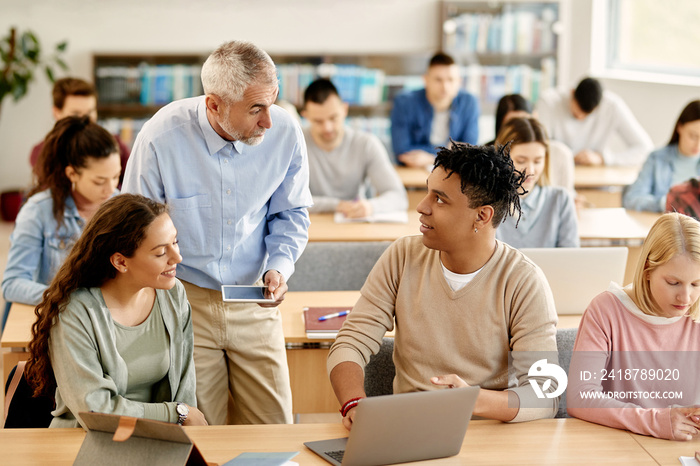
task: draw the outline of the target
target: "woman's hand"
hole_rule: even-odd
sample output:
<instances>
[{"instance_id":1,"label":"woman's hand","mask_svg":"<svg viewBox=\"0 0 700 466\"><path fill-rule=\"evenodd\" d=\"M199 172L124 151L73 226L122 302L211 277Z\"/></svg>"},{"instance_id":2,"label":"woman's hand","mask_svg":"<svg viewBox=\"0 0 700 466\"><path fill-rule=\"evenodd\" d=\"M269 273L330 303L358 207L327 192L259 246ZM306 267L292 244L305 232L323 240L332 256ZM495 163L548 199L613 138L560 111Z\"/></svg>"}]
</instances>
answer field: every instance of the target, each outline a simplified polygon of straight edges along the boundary
<instances>
[{"instance_id":1,"label":"woman's hand","mask_svg":"<svg viewBox=\"0 0 700 466\"><path fill-rule=\"evenodd\" d=\"M431 378L430 381L435 385L441 386L445 386L448 388L452 388L469 387L469 385L462 379L458 376L454 374L447 375L437 376Z\"/></svg>"},{"instance_id":2,"label":"woman's hand","mask_svg":"<svg viewBox=\"0 0 700 466\"><path fill-rule=\"evenodd\" d=\"M187 417L182 425L185 426L204 426L209 425L205 418L202 412L197 408L187 405L189 410Z\"/></svg>"},{"instance_id":3,"label":"woman's hand","mask_svg":"<svg viewBox=\"0 0 700 466\"><path fill-rule=\"evenodd\" d=\"M687 407L681 407L671 408L670 416L671 418L672 438L676 440L691 440L698 437L700 434L700 407L692 406Z\"/></svg>"}]
</instances>

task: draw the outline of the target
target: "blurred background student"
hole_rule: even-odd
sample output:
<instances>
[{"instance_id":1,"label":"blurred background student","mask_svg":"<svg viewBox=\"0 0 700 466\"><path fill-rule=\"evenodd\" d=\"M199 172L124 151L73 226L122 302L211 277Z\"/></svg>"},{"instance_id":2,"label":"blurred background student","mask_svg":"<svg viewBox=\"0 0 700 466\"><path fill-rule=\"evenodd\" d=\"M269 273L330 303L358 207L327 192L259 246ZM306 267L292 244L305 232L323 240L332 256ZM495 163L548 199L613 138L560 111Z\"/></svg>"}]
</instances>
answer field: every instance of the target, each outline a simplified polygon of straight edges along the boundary
<instances>
[{"instance_id":1,"label":"blurred background student","mask_svg":"<svg viewBox=\"0 0 700 466\"><path fill-rule=\"evenodd\" d=\"M517 170L524 172L527 177L523 185L525 192L520 195L521 213L520 217L510 216L496 231L496 238L518 248L545 247L580 247L576 210L573 199L564 188L550 185L547 177L549 153L548 139L544 126L534 118L514 118L504 125L496 140L496 146L504 146L509 143L510 156Z\"/></svg>"},{"instance_id":2,"label":"blurred background student","mask_svg":"<svg viewBox=\"0 0 700 466\"><path fill-rule=\"evenodd\" d=\"M700 100L695 100L686 105L682 111L675 125L671 139L667 145L650 153L640 172L636 181L626 189L623 198L623 206L628 209L657 212L663 212L666 206L666 197L671 187L693 177L700 176Z\"/></svg>"},{"instance_id":3,"label":"blurred background student","mask_svg":"<svg viewBox=\"0 0 700 466\"><path fill-rule=\"evenodd\" d=\"M90 83L82 79L71 77L66 77L57 80L54 84L52 90L52 114L55 121L71 116L75 117L88 116L92 122L97 122L98 117L97 110L97 93L95 87ZM120 155L122 171L120 179L121 183L130 153L129 147L120 139L118 135L114 135ZM33 147L29 159L31 166L35 169L40 155L46 141L44 139Z\"/></svg>"},{"instance_id":4,"label":"blurred background student","mask_svg":"<svg viewBox=\"0 0 700 466\"><path fill-rule=\"evenodd\" d=\"M112 135L87 117L68 117L58 121L46 138L35 169L34 187L29 193L29 198L18 214L14 230L10 237L11 244L2 283L3 296L6 301L35 305L41 301L43 293L80 235L86 223L103 203L115 194L121 171L120 157L118 147Z\"/></svg>"},{"instance_id":5,"label":"blurred background student","mask_svg":"<svg viewBox=\"0 0 700 466\"><path fill-rule=\"evenodd\" d=\"M697 300L700 294L700 222L678 213L667 213L660 217L652 227L643 245L632 284L623 287L613 282L607 290L594 298L583 315L576 338L569 374L567 397L567 410L570 415L591 422L665 439L690 440L700 435L700 393L698 389L696 371L700 346L700 307ZM629 399L625 397L605 398L581 395L586 392L593 394L602 392L631 393L640 395ZM652 398L642 394L657 391L661 393L682 392L682 399ZM663 373L677 365L682 366L678 376L656 378L657 368ZM586 370L599 375L586 380L579 373Z\"/></svg>"},{"instance_id":6,"label":"blurred background student","mask_svg":"<svg viewBox=\"0 0 700 466\"><path fill-rule=\"evenodd\" d=\"M106 202L94 216L49 287L42 301L36 308L37 322L33 325L29 359L25 370L28 381L37 395L55 393L56 405L50 427L77 427L80 421L78 413L85 411L131 416L187 425L207 425L204 416L196 407L191 310L182 284L176 278L176 265L182 261L177 242L177 232L164 205L139 195L122 194Z\"/></svg>"},{"instance_id":7,"label":"blurred background student","mask_svg":"<svg viewBox=\"0 0 700 466\"><path fill-rule=\"evenodd\" d=\"M547 177L551 185L564 187L572 196L576 197L574 186L574 158L572 152L565 144L550 139L549 144ZM517 94L509 94L502 97L498 102L495 119L495 135L498 135L503 125L514 118L524 118L533 116L532 107L531 103L521 95ZM493 145L496 141L494 140L486 144Z\"/></svg>"}]
</instances>

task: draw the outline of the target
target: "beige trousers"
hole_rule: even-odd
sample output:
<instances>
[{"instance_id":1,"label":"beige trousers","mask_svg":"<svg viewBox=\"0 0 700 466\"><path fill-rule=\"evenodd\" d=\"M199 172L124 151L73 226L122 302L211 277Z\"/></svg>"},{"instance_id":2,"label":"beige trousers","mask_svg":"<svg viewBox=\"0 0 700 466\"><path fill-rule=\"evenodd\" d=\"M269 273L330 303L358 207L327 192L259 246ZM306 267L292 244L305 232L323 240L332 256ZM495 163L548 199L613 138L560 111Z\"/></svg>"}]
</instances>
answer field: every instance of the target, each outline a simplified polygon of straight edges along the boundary
<instances>
[{"instance_id":1,"label":"beige trousers","mask_svg":"<svg viewBox=\"0 0 700 466\"><path fill-rule=\"evenodd\" d=\"M194 355L197 383L197 405L210 425L292 423L292 399L281 316L278 308L264 308L254 303L223 303L221 292L200 287L183 281L192 310L194 337ZM233 401L229 405L229 393Z\"/></svg>"}]
</instances>

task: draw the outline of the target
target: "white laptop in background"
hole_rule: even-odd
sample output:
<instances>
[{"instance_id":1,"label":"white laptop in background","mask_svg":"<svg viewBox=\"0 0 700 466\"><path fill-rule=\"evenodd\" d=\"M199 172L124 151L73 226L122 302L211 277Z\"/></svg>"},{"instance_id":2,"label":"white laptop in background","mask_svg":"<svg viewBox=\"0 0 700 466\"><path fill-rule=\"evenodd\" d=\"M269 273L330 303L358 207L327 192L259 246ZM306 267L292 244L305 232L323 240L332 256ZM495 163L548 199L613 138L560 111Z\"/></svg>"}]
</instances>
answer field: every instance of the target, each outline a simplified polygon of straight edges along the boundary
<instances>
[{"instance_id":1,"label":"white laptop in background","mask_svg":"<svg viewBox=\"0 0 700 466\"><path fill-rule=\"evenodd\" d=\"M460 451L479 391L479 387L453 388L365 398L360 401L356 409L353 426L347 438L305 442L306 446L330 463L339 466L366 466L391 464L454 456Z\"/></svg>"},{"instance_id":2,"label":"white laptop in background","mask_svg":"<svg viewBox=\"0 0 700 466\"><path fill-rule=\"evenodd\" d=\"M548 281L554 297L556 310L559 315L573 314L578 315L583 314L592 299L597 295L607 290L611 281L616 282L622 286L626 285L624 281L628 252L627 247L584 247L580 248L524 248L519 250L523 253L542 269Z\"/></svg>"}]
</instances>

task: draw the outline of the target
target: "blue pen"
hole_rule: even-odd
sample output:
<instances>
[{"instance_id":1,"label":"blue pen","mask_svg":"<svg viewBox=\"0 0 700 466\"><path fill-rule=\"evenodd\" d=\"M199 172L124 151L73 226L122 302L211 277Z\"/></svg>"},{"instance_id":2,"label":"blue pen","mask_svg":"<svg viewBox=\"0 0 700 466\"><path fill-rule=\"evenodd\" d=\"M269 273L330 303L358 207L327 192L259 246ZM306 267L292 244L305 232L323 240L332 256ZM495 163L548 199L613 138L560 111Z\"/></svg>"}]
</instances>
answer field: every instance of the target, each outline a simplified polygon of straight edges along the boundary
<instances>
[{"instance_id":1,"label":"blue pen","mask_svg":"<svg viewBox=\"0 0 700 466\"><path fill-rule=\"evenodd\" d=\"M349 312L349 310L345 310L338 312L334 313L325 315L318 318L318 321L324 321L331 318L341 317L347 315Z\"/></svg>"}]
</instances>

